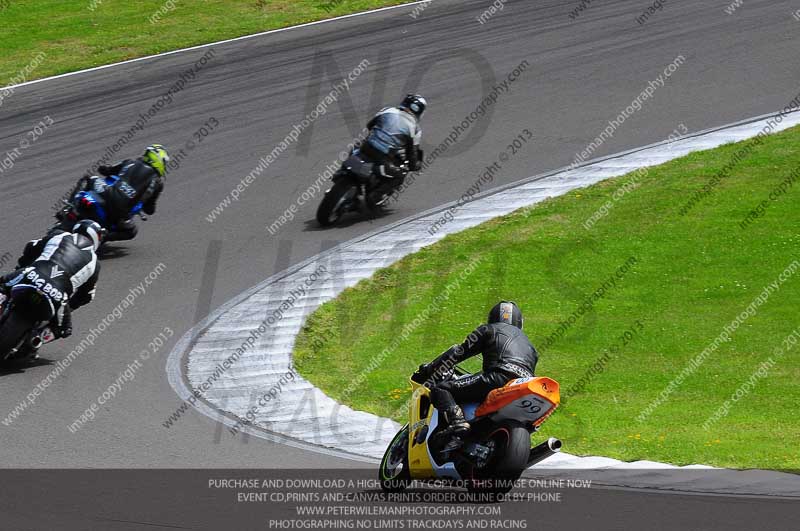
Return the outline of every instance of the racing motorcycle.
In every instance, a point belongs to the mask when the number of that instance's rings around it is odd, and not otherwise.
[[[57,339],[48,324],[59,311],[63,311],[62,303],[66,296],[40,277],[34,268],[30,268],[21,273],[26,276],[24,280],[13,287],[8,295],[0,293],[0,362],[15,360],[35,359],[40,347]]]
[[[64,206],[54,215],[58,221],[54,227],[70,231],[78,221],[89,219],[97,222],[110,234],[116,231],[116,225],[109,220],[106,209],[106,201],[101,193],[105,188],[114,186],[119,180],[118,176],[113,175],[99,180],[94,189],[86,191],[80,191],[68,200],[63,200]],[[144,205],[139,201],[130,212],[129,217],[137,215],[144,221],[148,219],[142,211]],[[123,181],[119,187],[125,192],[136,193],[133,189]]]
[[[504,387],[493,390],[482,403],[461,404],[462,410],[471,427],[459,447],[449,451],[446,437],[436,437],[441,431],[442,416],[431,403],[430,390],[418,372],[411,377],[412,393],[408,422],[395,436],[386,450],[380,465],[379,478],[383,490],[387,492],[400,492],[413,480],[443,480],[463,484],[471,491],[504,494],[512,490],[514,482],[527,468],[560,451],[562,442],[552,437],[531,449],[531,436],[555,410],[560,402],[559,384],[555,380],[545,377],[520,378],[509,381]],[[438,379],[470,376],[467,372],[456,367]]]
[[[374,210],[386,205],[394,190],[382,193],[376,198],[376,189],[380,181],[388,178],[383,172],[383,165],[368,161],[361,155],[359,149],[355,148],[339,170],[332,176],[333,186],[327,190],[318,208],[316,216],[319,225],[325,227],[335,225],[346,213],[360,211],[362,203]],[[409,171],[409,163],[401,153],[403,161],[399,166],[402,172],[402,176],[396,178],[398,187],[403,182]]]

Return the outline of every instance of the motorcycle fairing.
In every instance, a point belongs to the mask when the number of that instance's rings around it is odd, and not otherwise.
[[[440,414],[435,408],[431,408],[432,413],[424,447],[427,454],[428,460],[434,473],[437,478],[446,478],[456,480],[461,480],[462,478],[458,472],[453,462],[447,461],[442,465],[438,465],[432,456],[428,442],[430,438],[438,426],[439,422]],[[412,468],[412,477],[415,477]],[[430,477],[429,473],[428,475],[423,477]]]
[[[471,403],[467,404],[462,404],[461,407],[464,414],[466,420],[470,421],[476,418],[476,412],[480,404],[476,403]]]
[[[76,202],[91,205],[87,207],[92,209],[97,217],[97,221],[103,225],[107,224],[107,216],[99,198],[92,192],[83,191],[76,194]]]
[[[361,180],[366,181],[372,177],[374,169],[374,163],[366,162],[356,153],[354,153],[344,162],[343,167]]]
[[[437,465],[430,452],[429,445],[429,439],[436,429],[439,423],[439,412],[430,404],[430,389],[412,380],[412,394],[408,454],[409,471],[412,478],[432,478],[430,477],[461,479],[453,463],[446,463],[442,466]]]
[[[412,386],[411,413],[410,418],[408,456],[409,470],[412,478],[426,478],[431,476],[434,470],[433,464],[427,449],[427,439],[432,429],[430,425],[435,409],[430,403],[430,389],[412,380]],[[418,444],[417,440],[423,430],[427,430],[426,435]]]
[[[47,309],[51,312],[48,316],[43,314],[38,316],[41,320],[38,324],[25,335],[15,349],[11,351],[6,359],[11,359],[16,357],[19,353],[20,346],[38,337],[42,345],[52,342],[56,339],[55,335],[49,325],[47,324],[51,317],[56,314],[59,310],[55,308],[52,299],[43,293],[34,286],[25,284],[18,284],[12,287],[10,297],[0,294],[0,316],[7,310],[7,305],[24,291],[28,290],[38,293],[41,299],[46,300],[49,306]]]
[[[534,377],[530,378],[521,378],[509,381],[504,387],[491,391],[485,400],[475,412],[476,417],[490,415],[499,420],[512,420],[532,424],[537,427],[542,423],[553,413],[560,403],[560,392],[559,385],[556,381],[546,377]]]
[[[429,440],[434,433],[439,424],[441,414],[430,404],[430,390],[412,379],[411,383],[413,389],[411,403],[411,415],[409,427],[409,437],[408,458],[410,477],[415,478],[429,478],[433,477],[459,480],[463,479],[457,470],[453,462],[446,462],[442,465],[437,464],[430,451]],[[473,403],[461,405],[468,418],[474,418],[474,413],[480,404]]]
[[[17,284],[12,287],[11,293],[13,299],[19,291],[28,290],[32,290],[36,292],[40,295],[42,299],[48,303],[49,308],[50,312],[50,316],[56,315],[57,309],[52,299],[48,296],[43,293],[33,285],[25,284]]]

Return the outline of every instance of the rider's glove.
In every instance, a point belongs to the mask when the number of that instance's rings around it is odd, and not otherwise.
[[[9,295],[12,287],[9,283],[14,277],[18,275],[20,270],[19,268],[14,271],[4,275],[0,275],[0,293],[7,295]]]
[[[416,372],[419,375],[424,379],[427,379],[428,377],[432,372],[431,363],[426,363],[428,364],[420,364]]]

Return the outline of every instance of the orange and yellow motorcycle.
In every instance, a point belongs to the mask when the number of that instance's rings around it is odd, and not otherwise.
[[[409,422],[395,436],[386,450],[380,465],[379,476],[383,490],[389,492],[400,492],[413,480],[452,480],[474,491],[508,492],[524,470],[559,451],[563,445],[557,438],[550,438],[531,449],[531,436],[555,410],[560,402],[559,385],[555,380],[545,377],[520,378],[509,381],[504,387],[493,390],[482,403],[460,404],[471,427],[459,448],[449,451],[443,450],[447,442],[436,436],[441,430],[442,416],[431,403],[429,388],[419,373],[411,376],[412,395],[409,411]],[[465,377],[470,375],[457,367],[447,377]]]

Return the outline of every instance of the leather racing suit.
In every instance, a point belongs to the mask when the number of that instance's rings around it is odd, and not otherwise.
[[[422,153],[420,146],[422,132],[417,116],[398,107],[387,107],[378,112],[368,123],[369,134],[359,148],[360,154],[369,161],[376,164],[378,175],[374,176],[372,199],[379,199],[402,184],[407,171],[401,167],[404,162],[408,161],[408,169],[412,171],[420,171],[422,162]]]
[[[119,179],[109,187],[103,178],[96,176],[85,176],[79,180],[71,196],[82,191],[91,191],[103,200],[106,216],[106,220],[94,219],[104,225],[109,231],[106,241],[132,240],[139,230],[131,218],[132,210],[139,202],[143,203],[142,211],[150,216],[155,213],[157,200],[164,187],[164,180],[155,169],[140,159],[126,159],[113,166],[100,166],[97,172],[106,177],[117,175]]]
[[[450,368],[463,361],[480,353],[484,354],[482,371],[467,377],[444,381],[433,385],[431,395],[432,404],[440,411],[444,412],[453,410],[457,404],[472,402],[482,402],[493,389],[502,387],[511,379],[533,377],[539,354],[521,329],[506,323],[482,324],[468,336],[463,343],[453,346],[431,363],[421,367],[421,372],[430,374],[442,367]]]
[[[18,261],[18,266],[15,271],[0,278],[3,289],[8,294],[16,285],[29,284],[37,286],[49,296],[55,311],[51,326],[57,337],[68,337],[71,333],[71,311],[87,304],[93,300],[100,267],[91,240],[81,235],[68,232],[53,231],[43,239],[30,241]],[[63,312],[58,311],[63,306]]]

